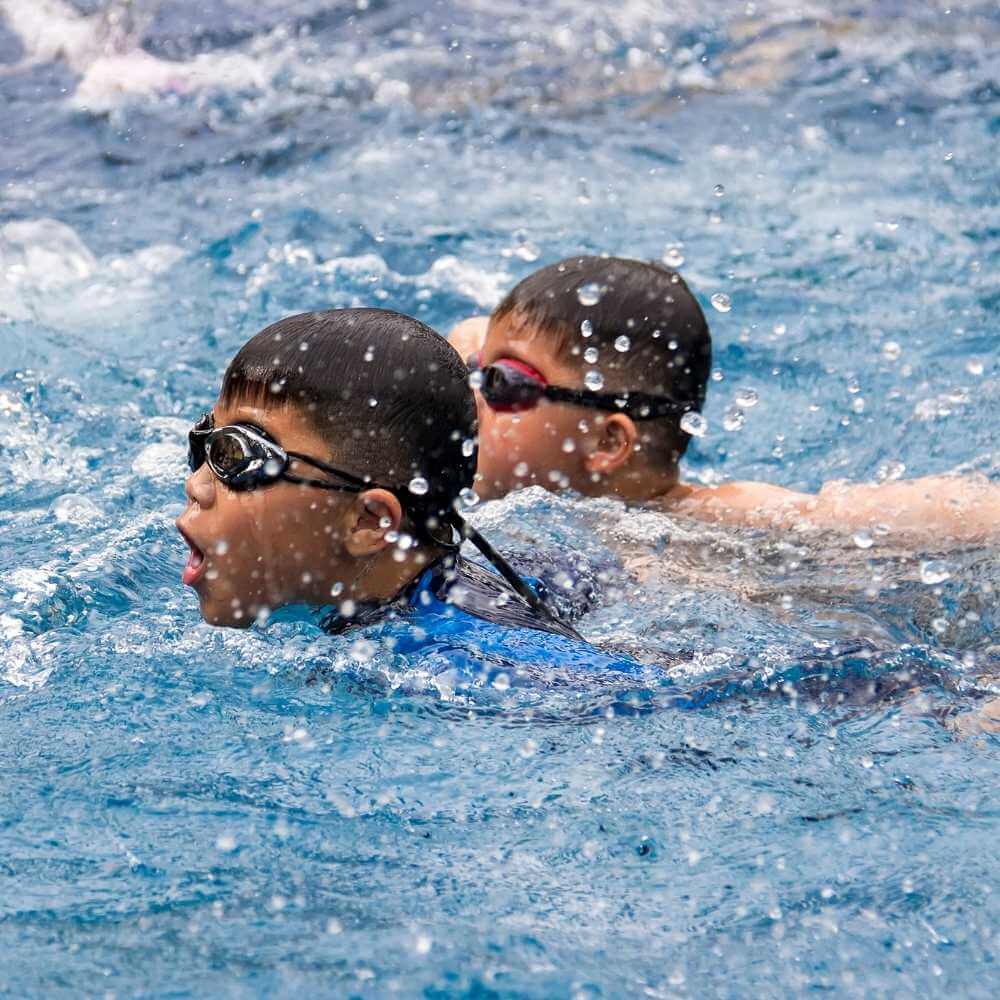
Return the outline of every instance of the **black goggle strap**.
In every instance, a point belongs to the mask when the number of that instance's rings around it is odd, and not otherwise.
[[[499,572],[521,598],[543,618],[582,641],[582,637],[570,626],[559,619],[556,615],[509,564],[472,525],[465,521],[457,511],[452,510],[445,517],[457,531],[462,539],[466,539],[474,545]]]
[[[695,403],[683,403],[668,397],[651,395],[639,392],[630,392],[619,394],[600,393],[545,385],[541,394],[549,400],[613,412],[622,412],[635,419],[652,419],[669,415],[681,415],[697,408]]]

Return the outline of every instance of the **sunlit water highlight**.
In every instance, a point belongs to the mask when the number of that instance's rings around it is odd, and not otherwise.
[[[589,638],[647,661],[648,676],[519,678],[516,658],[494,654],[489,679],[453,677],[444,661],[392,656],[368,635],[328,638],[304,621],[240,633],[206,628],[178,581],[184,554],[175,534],[187,426],[210,402],[231,352],[266,322],[300,309],[375,303],[414,313],[440,328],[495,303],[505,287],[539,263],[580,249],[662,258],[681,268],[711,317],[718,371],[685,471],[702,482],[754,477],[808,489],[834,478],[876,479],[957,470],[998,478],[998,62],[1000,23],[993,4],[802,4],[618,3],[259,3],[239,14],[230,5],[164,0],[107,20],[80,19],[98,5],[9,4],[0,42],[4,135],[0,174],[0,986],[4,994],[570,996],[778,995],[818,988],[847,995],[992,995],[998,939],[997,741],[980,712],[999,693],[995,549],[905,551],[874,534],[836,539],[744,533],[530,490],[475,511],[478,526],[546,579]],[[79,40],[59,55],[16,30],[29,7]]]

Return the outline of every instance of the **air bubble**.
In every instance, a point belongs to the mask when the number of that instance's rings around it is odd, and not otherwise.
[[[421,476],[417,476],[412,479],[409,484],[409,490],[413,495],[422,496],[427,494],[429,489],[429,484],[427,480]]]
[[[340,581],[336,581],[332,586],[330,592],[332,597],[337,597],[342,593],[344,589],[344,584]]]
[[[590,320],[584,319],[581,324],[581,335],[585,338],[589,338],[593,333],[593,326]]]
[[[882,346],[881,351],[882,357],[887,361],[892,362],[897,361],[901,354],[901,347],[896,341],[887,341]]]
[[[871,533],[866,530],[859,530],[853,534],[853,541],[856,546],[861,549],[870,549],[874,544],[874,539]]]
[[[711,304],[718,312],[725,313],[729,312],[732,307],[731,299],[729,295],[723,292],[716,292],[710,297]]]
[[[473,488],[463,488],[459,494],[459,499],[461,504],[464,509],[470,509],[474,507],[480,502],[480,497]]]
[[[970,374],[976,376],[981,376],[984,372],[984,365],[982,361],[978,359],[970,359],[966,365],[966,371]]]
[[[275,478],[279,477],[283,470],[283,465],[277,458],[269,458],[265,463],[263,469],[264,473],[271,478]]]
[[[599,352],[597,348],[593,347],[588,347],[584,353],[584,360],[589,364],[595,364],[599,358]]]
[[[774,336],[778,337],[782,336],[787,332],[787,328],[786,324],[780,322],[775,324],[772,328],[772,332]]]
[[[703,437],[708,429],[708,425],[706,419],[699,413],[692,411],[683,415],[680,421],[680,426],[683,431],[694,437]]]
[[[716,184],[713,189],[714,197],[720,198],[724,197],[726,192],[725,187],[721,184]]]
[[[584,381],[586,388],[592,391],[598,391],[604,387],[604,379],[600,372],[595,370],[590,370],[585,374]]]
[[[947,564],[939,560],[927,560],[920,563],[920,577],[922,582],[927,585],[936,585],[944,582],[951,577],[951,572]]]
[[[684,263],[685,259],[682,250],[683,244],[671,244],[666,247],[661,258],[664,264],[671,268],[675,269],[681,267]]]
[[[585,306],[592,306],[597,304],[600,300],[605,290],[595,282],[589,282],[580,286],[577,290],[577,296],[580,303]]]
[[[478,368],[471,370],[468,379],[468,385],[474,390],[480,390],[484,381],[484,376],[482,370]]]
[[[735,397],[735,401],[738,406],[742,408],[751,408],[759,403],[759,394],[755,389],[748,387],[744,387],[736,390]]]
[[[631,344],[630,338],[625,335],[620,335],[614,342],[614,347],[617,352],[624,353],[630,350]]]
[[[737,407],[728,407],[723,418],[723,426],[726,431],[733,432],[742,429],[745,423],[745,413]]]

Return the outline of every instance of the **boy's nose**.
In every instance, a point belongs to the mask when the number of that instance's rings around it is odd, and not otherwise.
[[[204,509],[210,508],[214,504],[215,498],[215,481],[206,463],[187,477],[185,484],[185,492],[188,499]]]

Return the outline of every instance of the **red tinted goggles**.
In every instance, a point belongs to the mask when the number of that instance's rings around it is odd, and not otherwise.
[[[519,412],[532,409],[543,399],[612,412],[622,412],[637,420],[657,418],[668,415],[678,415],[696,409],[695,403],[684,403],[669,397],[633,391],[606,393],[550,385],[538,371],[521,361],[505,358],[481,368],[477,351],[467,359],[468,368],[479,375],[474,384],[489,407],[497,412]]]

